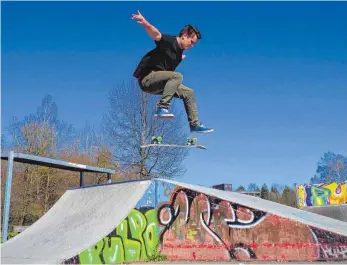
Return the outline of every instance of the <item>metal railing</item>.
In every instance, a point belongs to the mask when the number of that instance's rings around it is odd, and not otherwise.
[[[12,185],[12,178],[14,162],[17,162],[48,167],[67,170],[76,172],[80,172],[80,187],[84,185],[84,173],[87,172],[99,173],[103,173],[107,174],[107,183],[110,183],[112,180],[110,175],[115,173],[115,170],[90,166],[86,165],[80,164],[59,160],[38,156],[20,153],[16,153],[10,150],[9,155],[1,154],[1,159],[8,161],[7,175],[5,187],[4,208],[3,218],[2,233],[2,241],[7,241],[8,237],[9,216],[10,212],[11,189]]]

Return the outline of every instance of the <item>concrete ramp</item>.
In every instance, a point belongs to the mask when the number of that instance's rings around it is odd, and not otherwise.
[[[347,204],[343,204],[339,205],[333,205],[319,206],[303,207],[302,209],[306,211],[314,213],[332,218],[338,220],[342,221],[347,222]]]
[[[111,184],[71,190],[66,191],[56,204],[41,218],[31,226],[20,234],[1,245],[1,264],[26,264],[30,263],[34,264],[58,264],[63,262],[67,257],[71,257],[88,248],[109,234],[119,222],[127,216],[141,198],[151,183],[150,181],[144,181],[140,182],[133,182],[118,184]]]
[[[238,193],[236,192],[225,191],[214,189],[172,181],[168,180],[167,182],[200,192],[210,196],[216,197],[235,203],[248,207],[269,213],[280,217],[287,218],[295,221],[322,229],[342,235],[347,236],[347,223],[342,221],[330,218],[315,213],[302,210],[256,197]]]
[[[161,179],[141,181],[107,185],[67,191],[52,209],[31,227],[1,246],[2,263],[42,263],[87,264],[115,264],[146,261],[156,259],[172,261],[212,261],[225,262],[236,261],[259,262],[282,262],[347,261],[347,223],[252,196],[173,181]]]
[[[233,261],[262,262],[286,262],[343,261],[347,261],[347,225],[343,222],[255,197],[238,193],[218,190],[169,180],[159,179],[153,182],[136,206],[120,224],[108,235],[91,247],[66,260],[65,264],[110,264],[145,261],[154,257],[171,261],[187,261],[191,262],[204,261],[228,262]]]

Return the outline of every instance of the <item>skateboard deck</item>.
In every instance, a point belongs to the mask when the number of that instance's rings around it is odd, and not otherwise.
[[[187,138],[186,140],[187,144],[176,144],[162,143],[162,139],[163,140],[161,136],[153,136],[150,144],[143,145],[139,146],[142,148],[155,147],[174,147],[197,148],[206,150],[207,149],[205,146],[198,144],[196,144],[197,140],[197,138]]]
[[[202,145],[198,145],[194,144],[195,145],[191,145],[185,144],[187,145],[181,144],[183,145],[177,144],[149,144],[140,146],[141,148],[154,147],[180,147],[193,148],[197,148],[206,150],[207,149],[206,147]]]

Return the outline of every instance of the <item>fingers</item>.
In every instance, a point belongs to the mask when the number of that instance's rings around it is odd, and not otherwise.
[[[137,10],[138,14],[132,14],[132,19],[135,19],[133,18],[138,19],[143,19],[143,17],[139,10]]]

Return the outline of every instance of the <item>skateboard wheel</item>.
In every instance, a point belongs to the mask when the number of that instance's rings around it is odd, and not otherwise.
[[[197,138],[187,138],[186,141],[187,141],[187,145],[192,145],[196,143],[197,142]]]
[[[152,144],[160,144],[162,141],[162,137],[160,136],[152,136],[151,141]]]

